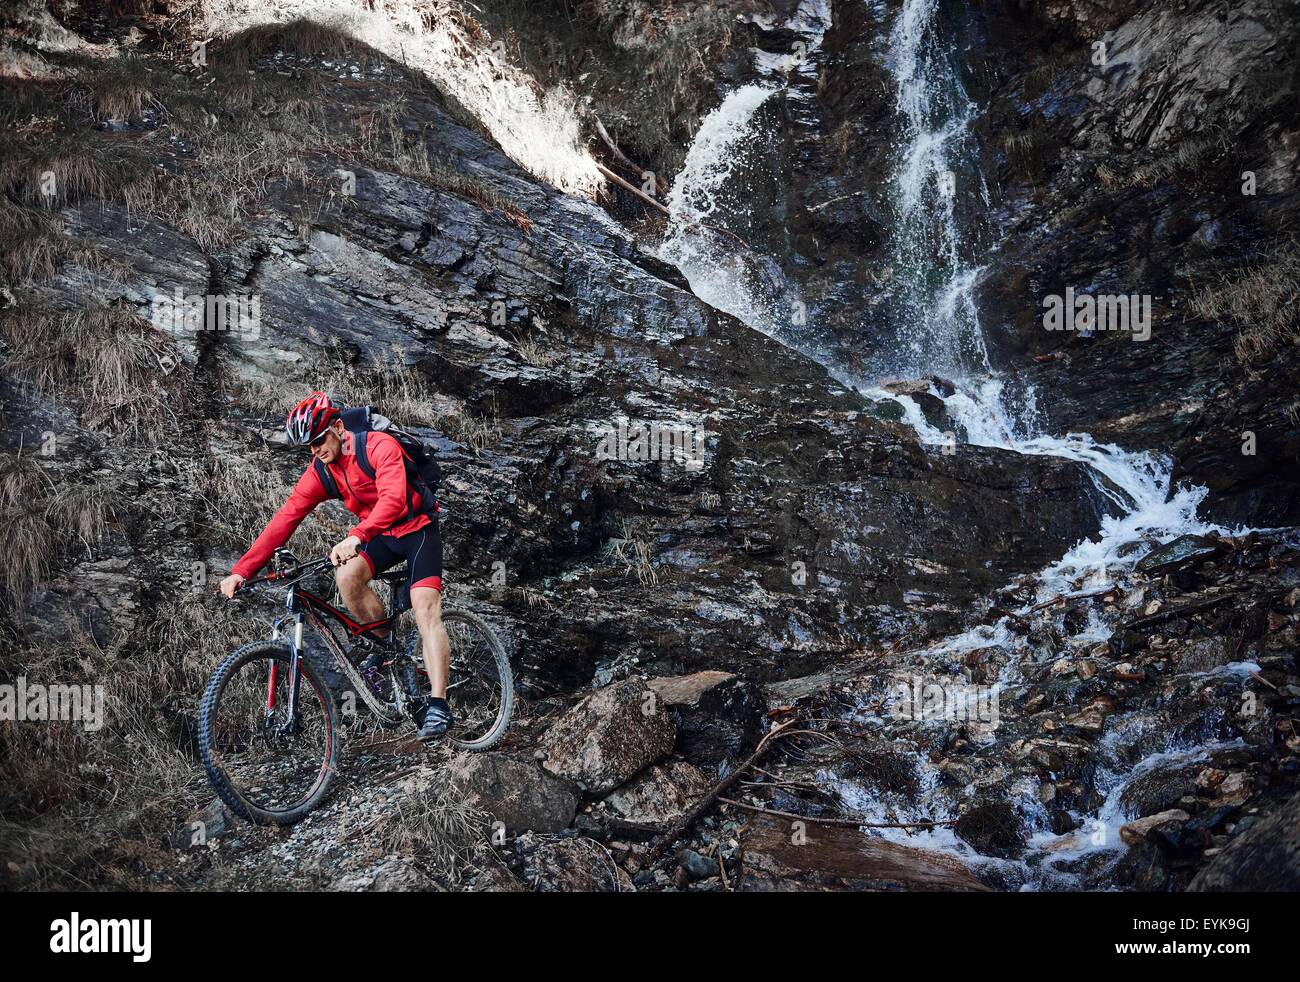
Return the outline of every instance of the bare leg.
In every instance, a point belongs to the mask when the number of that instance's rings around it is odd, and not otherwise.
[[[383,603],[369,584],[372,577],[370,567],[366,560],[359,555],[336,569],[336,582],[343,600],[350,612],[363,624],[383,619],[387,616]],[[378,632],[386,637],[387,632]]]
[[[450,643],[441,619],[440,591],[426,587],[416,587],[411,590],[411,601],[422,639],[423,655],[431,686],[431,695],[436,698],[446,698],[450,658]]]

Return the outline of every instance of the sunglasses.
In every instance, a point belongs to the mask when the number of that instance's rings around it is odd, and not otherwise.
[[[327,431],[308,443],[308,448],[316,448],[322,446],[329,435],[328,429]]]

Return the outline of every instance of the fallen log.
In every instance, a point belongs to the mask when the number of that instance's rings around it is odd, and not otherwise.
[[[732,879],[738,892],[801,890],[834,891],[890,891],[985,892],[989,890],[960,858],[950,854],[862,834],[855,829],[832,826],[809,827],[807,835],[795,840],[786,821],[773,816],[755,815],[745,834],[737,876]]]
[[[618,162],[622,164],[639,176],[643,176],[647,173],[646,169],[639,166],[624,154],[607,132],[601,121],[597,116],[594,121],[597,133]],[[656,185],[655,189],[656,194],[661,193],[657,175],[655,175]]]

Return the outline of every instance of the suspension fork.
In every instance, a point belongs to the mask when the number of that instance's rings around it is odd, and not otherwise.
[[[289,732],[295,731],[297,724],[297,710],[299,690],[300,669],[304,627],[302,613],[298,610],[294,619],[294,623],[290,638],[291,657],[289,669],[290,673],[288,691],[289,700],[286,725]]]
[[[301,653],[303,649],[304,623],[302,612],[297,602],[296,590],[291,590],[286,600],[286,605],[294,615],[288,638],[290,650],[288,700],[285,728],[290,732],[296,729],[297,721],[297,706],[299,691]],[[278,682],[279,662],[273,659],[269,667],[267,688],[266,709],[268,714],[274,710],[276,703],[275,694]],[[276,623],[275,636],[279,635],[279,622]]]

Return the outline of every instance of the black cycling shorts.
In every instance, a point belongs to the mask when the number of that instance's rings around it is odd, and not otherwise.
[[[372,574],[382,573],[403,561],[408,563],[408,585],[412,588],[430,588],[442,591],[442,551],[437,518],[431,515],[431,522],[421,528],[398,537],[385,534],[377,537],[359,547],[358,551],[365,559],[371,568]]]

